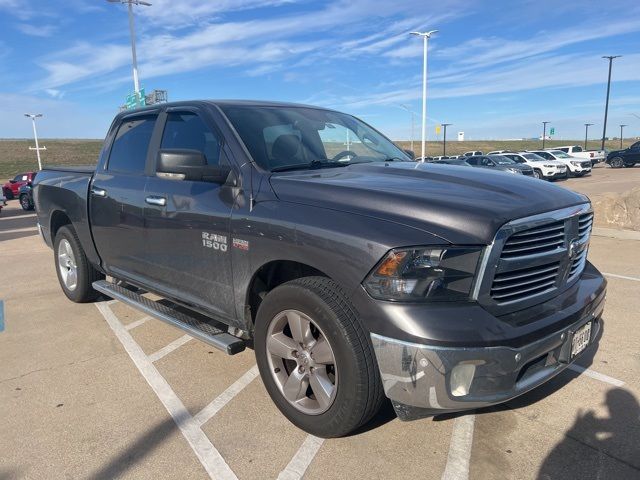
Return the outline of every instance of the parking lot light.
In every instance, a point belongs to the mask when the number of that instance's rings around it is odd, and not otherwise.
[[[610,91],[611,79],[612,69],[612,65],[613,59],[621,57],[619,54],[614,56],[604,56],[601,58],[608,59],[609,63],[608,76],[607,88],[605,110],[604,121],[602,138],[601,143],[601,150],[605,150],[605,142],[607,122],[608,111]]]
[[[426,32],[410,32],[411,35],[421,36],[423,39],[423,81],[422,104],[422,132],[421,141],[422,145],[421,152],[421,158],[423,162],[426,156],[426,107],[427,85],[427,63],[428,41],[434,33],[438,32],[438,29]]]
[[[585,136],[584,148],[585,152],[587,149],[588,131],[589,126],[595,125],[591,123],[585,123]]]
[[[620,124],[620,149],[624,148],[623,147],[623,128],[627,126],[626,124]]]
[[[442,123],[441,125],[443,128],[443,156],[446,156],[446,136],[447,126],[453,125],[450,123]]]
[[[551,123],[548,121],[543,121],[543,127],[542,144],[542,148],[544,151],[545,147],[546,131],[546,127],[548,123]]]
[[[407,106],[403,104],[399,104],[400,107],[410,113],[411,117],[411,137],[410,141],[411,145],[410,147],[411,151],[414,151],[414,132],[415,116],[415,112],[412,110]]]
[[[40,113],[34,114],[24,113],[25,117],[31,118],[33,127],[34,138],[35,142],[35,147],[29,147],[30,150],[35,150],[37,154],[38,165],[38,169],[42,171],[42,166],[40,154],[40,150],[46,150],[46,146],[40,147],[39,146],[36,125],[36,118],[40,118],[44,115]]]

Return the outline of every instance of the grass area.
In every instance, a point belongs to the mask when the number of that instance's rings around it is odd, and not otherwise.
[[[96,164],[103,140],[66,140],[44,139],[39,143],[46,146],[47,150],[41,152],[43,166],[52,165],[91,165]],[[37,170],[36,152],[29,150],[29,146],[34,146],[33,140],[0,140],[0,178],[3,182],[21,172]],[[517,151],[541,148],[541,141],[534,140],[486,141],[469,141],[459,142],[455,141],[447,141],[447,155],[454,155],[461,154],[467,151],[478,150],[485,152],[508,149]],[[442,155],[442,142],[429,141],[427,145],[427,155],[431,156]],[[552,141],[545,142],[547,147],[566,145],[582,145],[583,141],[570,140]],[[619,140],[606,141],[606,148],[613,150],[619,148]],[[587,146],[592,149],[599,149],[600,143],[592,140]],[[414,141],[415,154],[420,155],[420,141]],[[396,141],[403,148],[410,148],[410,141]],[[625,147],[631,144],[633,140],[629,139],[622,142]]]
[[[91,165],[96,163],[103,141],[99,140],[56,140],[44,139],[39,142],[41,146],[46,146],[47,150],[41,152],[42,166],[53,165]],[[36,152],[29,150],[29,146],[34,146],[33,140],[0,140],[0,180],[5,181],[21,172],[38,170]]]

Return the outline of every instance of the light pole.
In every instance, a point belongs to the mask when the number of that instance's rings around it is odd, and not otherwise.
[[[402,104],[398,105],[403,109],[410,113],[411,117],[411,140],[410,138],[411,148],[410,146],[411,151],[414,151],[414,132],[415,116],[415,112],[408,107],[408,106]]]
[[[46,150],[46,146],[39,147],[38,139],[36,127],[36,118],[40,118],[44,115],[40,113],[34,114],[24,113],[25,117],[31,118],[32,122],[35,142],[36,147],[29,147],[29,150],[35,150],[37,154],[38,166],[39,170],[42,170],[42,166],[40,154],[40,150]]]
[[[620,126],[620,149],[624,148],[623,147],[623,128],[627,126],[626,124],[622,124],[618,125]]]
[[[443,156],[446,156],[446,135],[447,127],[451,125],[453,125],[449,123],[442,123],[441,125],[443,128]]]
[[[602,58],[608,59],[609,63],[608,76],[607,90],[606,99],[603,132],[601,144],[601,150],[604,150],[605,146],[605,142],[607,123],[608,110],[611,80],[612,66],[613,59],[621,57],[618,55],[614,56],[603,56]]]
[[[584,148],[585,152],[587,149],[588,131],[589,126],[595,125],[591,123],[585,123],[585,136]]]
[[[542,143],[542,147],[543,151],[545,147],[546,131],[546,127],[548,123],[551,123],[548,121],[543,121],[543,130]]]
[[[140,97],[140,88],[139,84],[137,60],[135,37],[135,32],[133,10],[133,5],[151,6],[151,3],[141,0],[107,0],[108,2],[113,3],[127,4],[128,6],[129,27],[130,31],[132,53],[133,75],[134,87],[134,91],[136,98],[136,104],[139,105],[141,100]]]
[[[426,108],[427,86],[427,61],[428,41],[437,30],[433,30],[426,32],[410,32],[411,35],[421,36],[423,39],[423,87],[422,110],[422,131],[421,142],[422,146],[421,151],[421,159],[423,163],[426,156]]]

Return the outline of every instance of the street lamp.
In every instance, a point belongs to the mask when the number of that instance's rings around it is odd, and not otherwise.
[[[415,112],[408,107],[408,106],[402,104],[398,105],[403,109],[410,113],[411,117],[411,138],[410,140],[411,144],[411,148],[410,146],[411,151],[414,151],[414,132],[415,116]]]
[[[426,32],[410,32],[411,35],[419,36],[423,38],[423,87],[422,110],[422,134],[421,138],[422,148],[421,158],[424,163],[426,155],[426,107],[427,85],[427,61],[428,41],[437,30],[434,30]]]
[[[543,121],[543,130],[542,143],[542,147],[543,151],[545,147],[546,131],[546,127],[548,123],[551,123],[548,121]]]
[[[627,126],[626,124],[622,124],[618,125],[620,126],[620,149],[624,148],[623,147],[623,128]]]
[[[131,40],[132,54],[133,72],[134,90],[136,98],[136,104],[140,104],[140,90],[138,74],[137,60],[135,40],[135,34],[133,10],[133,5],[150,6],[152,4],[142,0],[106,0],[111,3],[119,3],[128,5],[128,10],[130,34]]]
[[[36,127],[36,118],[40,118],[44,115],[40,113],[34,114],[25,113],[24,116],[32,119],[33,130],[35,142],[36,147],[29,147],[29,150],[35,150],[37,154],[38,166],[39,170],[42,170],[42,166],[40,154],[40,150],[46,150],[46,146],[39,147],[38,139]]]
[[[446,156],[446,135],[447,127],[451,125],[453,125],[449,123],[442,123],[441,125],[443,128],[443,156]]]
[[[603,131],[602,139],[601,144],[601,150],[604,150],[605,146],[605,142],[607,123],[608,110],[611,80],[612,66],[613,59],[621,57],[617,55],[615,56],[603,56],[602,58],[608,59],[609,63],[608,76],[607,90],[606,99],[605,111]]]
[[[588,130],[589,126],[595,125],[591,123],[585,123],[585,136],[584,149],[586,152],[587,148]]]

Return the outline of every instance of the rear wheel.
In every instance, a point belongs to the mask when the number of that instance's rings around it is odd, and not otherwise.
[[[26,211],[34,209],[27,195],[23,193],[20,197],[20,204],[22,208]]]
[[[613,168],[620,168],[624,166],[624,162],[622,158],[620,157],[614,157],[610,162],[610,166]]]
[[[64,293],[72,302],[83,303],[95,300],[100,294],[92,288],[92,283],[105,277],[91,265],[87,259],[73,226],[67,225],[60,228],[55,236],[54,251],[54,257],[58,279]]]
[[[305,277],[278,286],[265,297],[257,313],[254,344],[257,363],[267,391],[278,408],[292,423],[311,434],[322,437],[336,437],[346,435],[370,420],[378,411],[384,399],[383,389],[369,337],[359,322],[355,312],[341,289],[332,281],[324,277]]]

